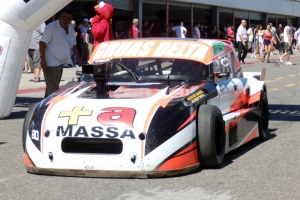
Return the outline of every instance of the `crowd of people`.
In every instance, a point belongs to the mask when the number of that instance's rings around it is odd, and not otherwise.
[[[36,82],[40,82],[40,74],[44,72],[44,77],[46,85],[45,98],[54,92],[59,89],[59,85],[64,67],[78,67],[87,62],[95,46],[103,41],[114,39],[129,38],[145,38],[154,36],[153,30],[155,26],[154,23],[149,23],[147,20],[143,21],[142,32],[138,29],[139,25],[139,20],[135,18],[126,31],[112,31],[112,15],[113,9],[108,3],[106,8],[109,12],[104,21],[101,21],[101,15],[97,15],[93,18],[74,21],[71,11],[67,10],[63,10],[60,12],[57,20],[48,24],[43,23],[34,29],[23,70],[24,73],[33,73],[33,78],[29,81]],[[182,20],[177,26],[171,23],[165,27],[165,37],[172,37],[183,38],[190,37],[197,38],[222,39],[230,41],[232,45],[238,49],[238,58],[241,63],[245,63],[245,59],[248,52],[252,52],[251,57],[258,55],[258,59],[262,61],[270,62],[270,54],[276,54],[276,48],[280,55],[279,59],[282,64],[284,58],[286,65],[293,65],[289,60],[290,56],[300,43],[300,30],[293,27],[291,21],[284,27],[279,23],[277,30],[271,22],[263,29],[262,25],[257,25],[251,24],[247,30],[246,20],[242,20],[240,25],[236,31],[234,26],[229,24],[223,25],[220,30],[215,24],[208,32],[208,28],[198,22],[194,26],[190,35]],[[104,22],[106,26],[106,32],[102,39],[95,33],[96,27],[96,23],[102,27]],[[102,9],[106,4],[102,2],[95,9]]]

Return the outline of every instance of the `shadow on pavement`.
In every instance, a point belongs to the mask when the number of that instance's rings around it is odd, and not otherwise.
[[[21,119],[25,118],[26,113],[30,106],[34,103],[36,103],[42,100],[43,98],[25,97],[16,97],[16,100],[14,106],[14,111],[7,117],[1,120],[19,119]],[[18,110],[21,108],[23,108],[23,110]],[[17,107],[17,112],[16,110]]]
[[[8,143],[6,142],[0,142],[0,145]]]
[[[269,120],[276,121],[300,121],[300,105],[287,105],[273,104],[269,104]]]

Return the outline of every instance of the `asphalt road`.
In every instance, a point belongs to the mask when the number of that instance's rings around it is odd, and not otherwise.
[[[24,117],[31,103],[39,101],[43,96],[43,92],[31,92],[18,95],[12,114],[6,119],[0,120],[0,199],[174,199],[253,199],[300,199],[300,161],[299,156],[300,144],[300,89],[300,54],[296,53],[291,61],[295,63],[292,67],[279,64],[275,55],[271,57],[272,63],[262,63],[249,58],[246,60],[247,64],[243,65],[243,71],[260,71],[263,67],[267,67],[266,76],[270,111],[269,136],[266,141],[262,142],[255,140],[226,155],[224,162],[218,169],[208,170],[199,169],[196,173],[177,177],[153,179],[120,179],[64,177],[37,175],[27,173],[23,164],[23,153],[21,135]],[[27,79],[30,75],[24,75],[21,79]],[[76,69],[66,69],[72,72]]]

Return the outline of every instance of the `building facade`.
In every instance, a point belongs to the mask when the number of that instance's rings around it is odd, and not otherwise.
[[[133,18],[138,18],[140,21],[147,20],[155,25],[152,32],[152,36],[168,36],[167,27],[172,24],[176,25],[181,21],[185,22],[185,26],[188,30],[188,36],[191,36],[193,25],[198,22],[205,26],[206,30],[210,30],[215,24],[220,30],[224,24],[239,25],[241,20],[243,19],[247,20],[248,24],[262,24],[264,28],[268,22],[272,22],[274,26],[278,27],[278,24],[286,25],[288,20],[292,21],[294,26],[298,28],[300,24],[299,16],[300,18],[300,0],[216,0],[105,0],[114,6],[115,10],[113,21],[113,26],[115,31],[122,31],[126,32],[127,27],[129,26]],[[88,0],[74,0],[71,4],[82,2],[88,2]],[[142,32],[143,27],[143,23],[139,23],[139,28]],[[99,0],[91,0],[92,4],[99,2]]]

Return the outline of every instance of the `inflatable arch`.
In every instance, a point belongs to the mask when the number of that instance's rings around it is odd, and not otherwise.
[[[73,0],[1,0],[0,3],[0,119],[9,116],[13,108],[18,89],[26,55],[27,53],[33,30],[35,27],[48,19]]]

